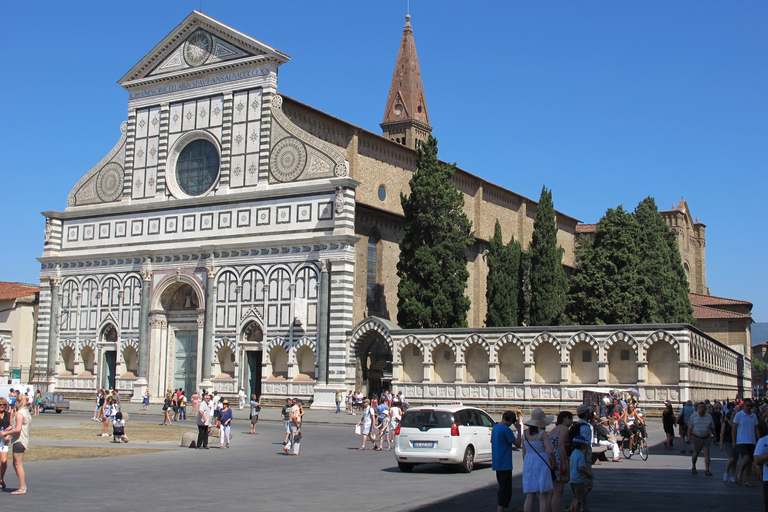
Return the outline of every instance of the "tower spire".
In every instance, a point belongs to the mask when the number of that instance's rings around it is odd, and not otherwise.
[[[411,17],[408,13],[406,20],[383,119],[381,126],[384,136],[415,150],[418,143],[427,139],[432,130],[429,120],[420,70],[413,34],[413,30],[410,21]]]

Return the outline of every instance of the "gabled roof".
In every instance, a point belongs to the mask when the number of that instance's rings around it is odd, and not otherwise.
[[[137,83],[152,82],[153,78],[158,80],[200,72],[227,64],[247,62],[255,62],[262,66],[271,65],[278,66],[290,60],[289,56],[218,21],[198,11],[193,11],[185,20],[172,31],[128,72],[117,82],[125,88]]]
[[[750,315],[717,308],[698,305],[693,305],[693,314],[694,318],[699,319],[751,319]]]
[[[0,282],[0,300],[12,300],[33,295],[39,292],[39,287],[33,285],[11,282]]]
[[[737,305],[754,306],[751,302],[741,300],[725,298],[711,295],[706,295],[694,293],[689,293],[691,304],[695,306],[716,306]]]
[[[383,124],[413,120],[418,121],[429,127],[429,118],[427,110],[421,74],[409,15],[407,15],[400,46],[385,110]]]
[[[595,233],[597,224],[578,224],[576,227],[576,233],[582,234]]]

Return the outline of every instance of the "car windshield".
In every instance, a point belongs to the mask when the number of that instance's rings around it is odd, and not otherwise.
[[[448,411],[422,410],[409,410],[403,415],[402,422],[402,427],[406,427],[417,428],[423,430],[427,430],[431,428],[449,428],[454,422],[453,413]]]

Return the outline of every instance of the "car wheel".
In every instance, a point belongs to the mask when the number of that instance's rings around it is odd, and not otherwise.
[[[57,409],[56,412],[58,414],[62,413],[62,410],[61,409]]]
[[[398,466],[401,471],[404,472],[410,472],[414,469],[414,464],[408,463],[398,462]]]
[[[469,473],[473,471],[474,465],[474,450],[472,446],[467,446],[462,462],[459,465],[459,470],[463,473]]]

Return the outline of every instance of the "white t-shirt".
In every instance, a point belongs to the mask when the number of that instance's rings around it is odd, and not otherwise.
[[[756,414],[752,414],[748,415],[742,410],[735,415],[733,422],[739,425],[737,433],[736,444],[756,444],[755,433],[755,428],[759,422]]]
[[[755,456],[760,455],[768,454],[768,436],[764,436],[757,442],[754,454]],[[763,465],[763,481],[768,483],[768,463]]]

